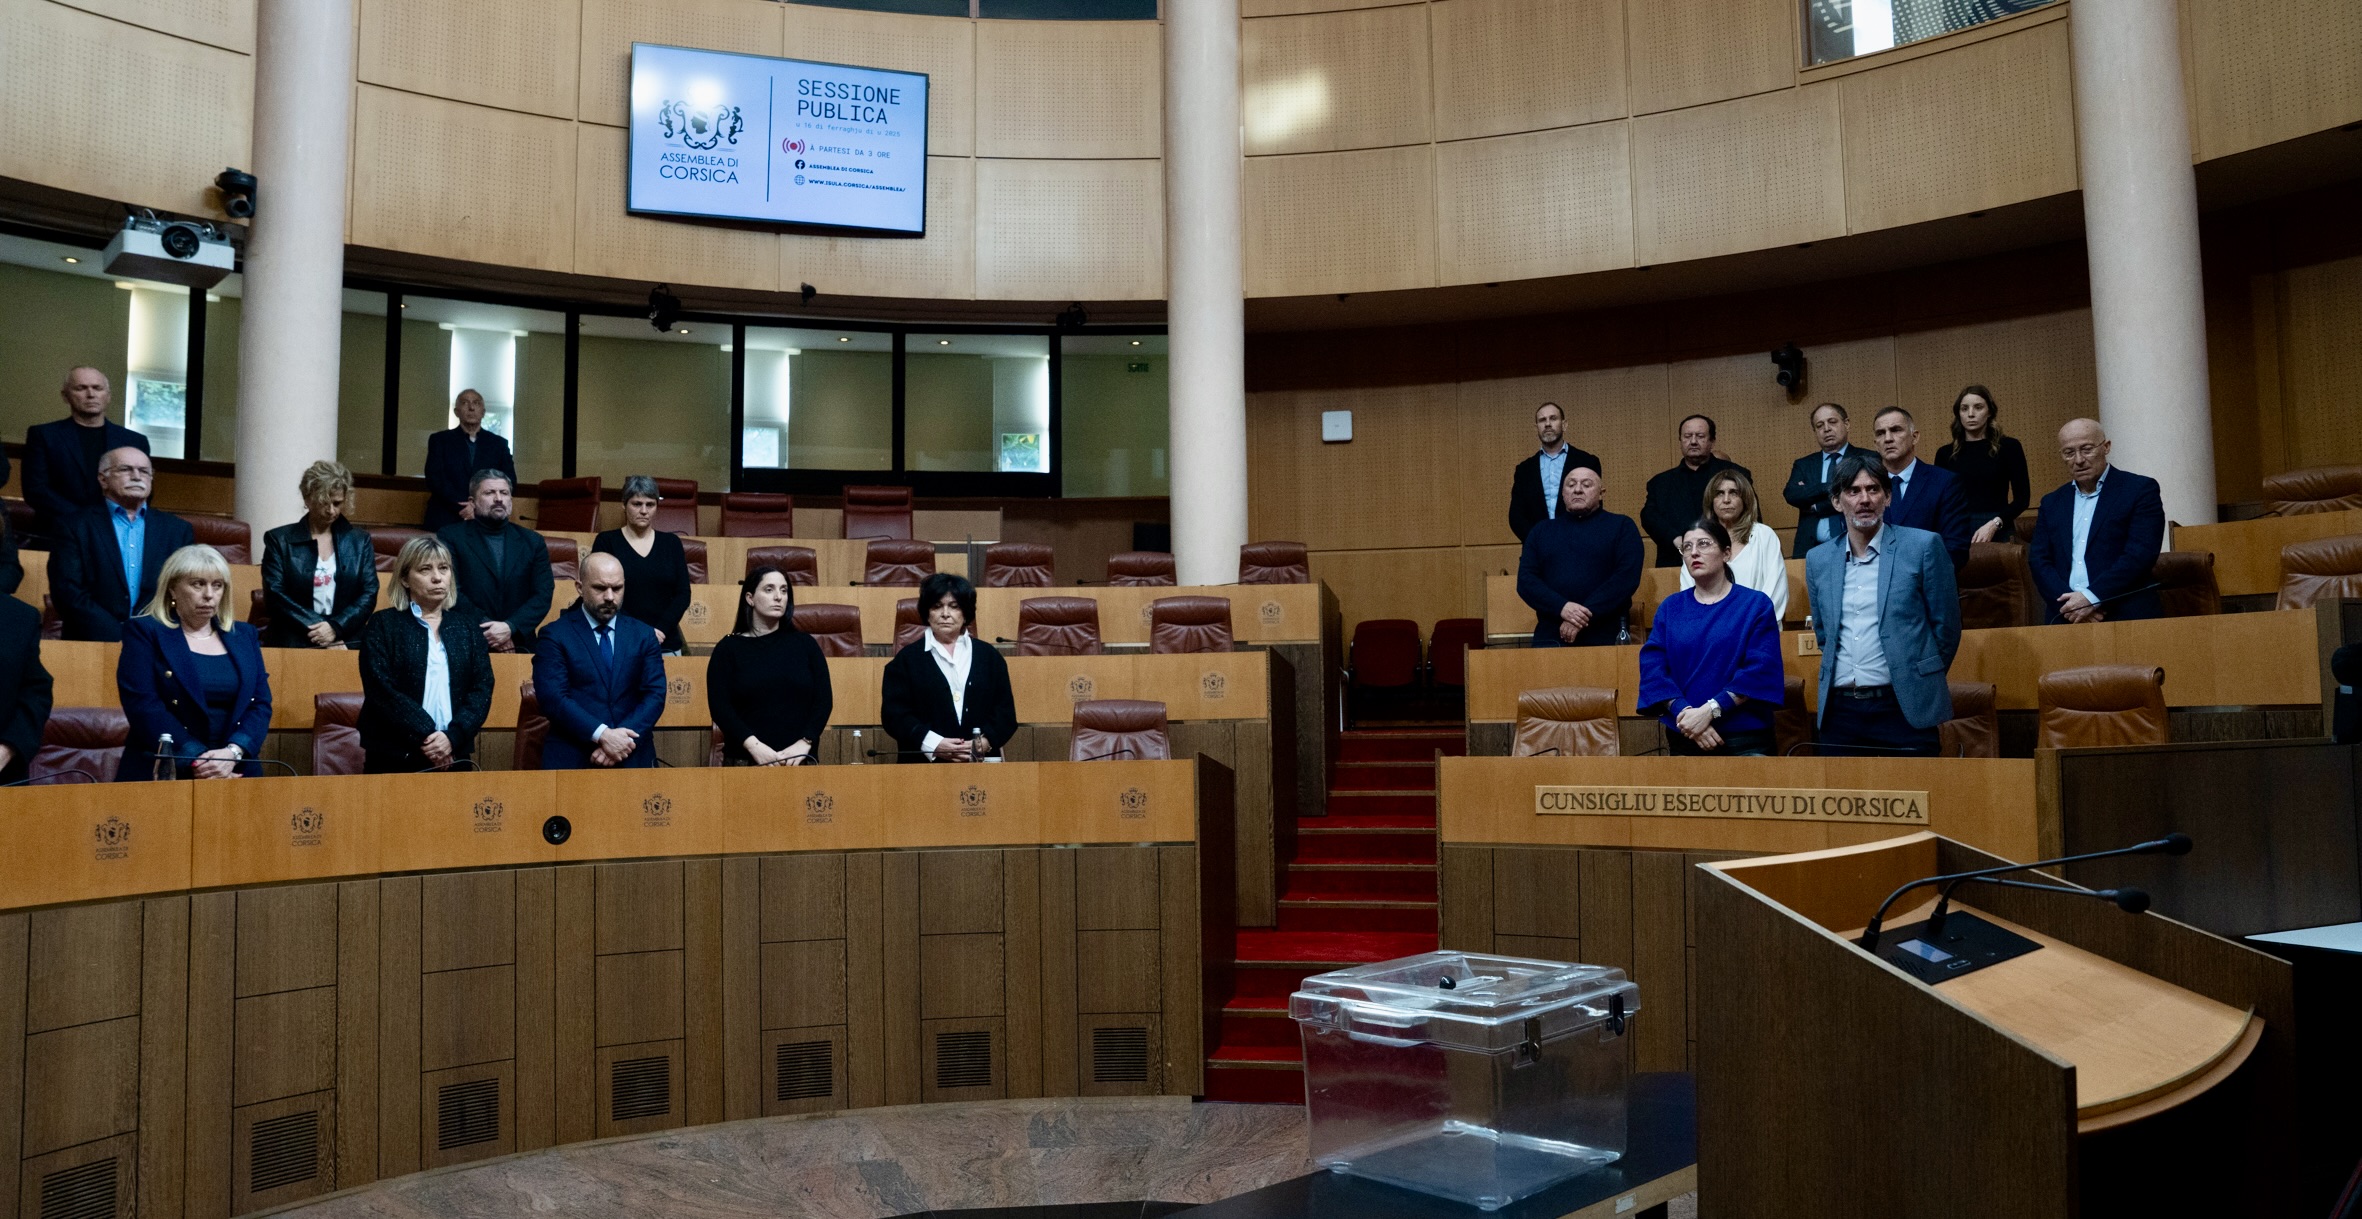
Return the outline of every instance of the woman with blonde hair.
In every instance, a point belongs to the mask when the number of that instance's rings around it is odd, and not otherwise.
[[[265,602],[269,609],[269,625],[262,636],[265,647],[340,648],[350,646],[375,607],[377,594],[374,547],[370,535],[345,518],[354,483],[350,472],[337,462],[316,461],[303,472],[298,486],[307,510],[305,519],[270,530],[264,537],[261,566]]]
[[[126,623],[118,667],[119,697],[128,722],[126,749],[116,776],[118,782],[187,777],[210,779],[260,773],[251,757],[261,749],[272,716],[272,698],[258,636],[252,626],[236,622],[229,601],[231,569],[223,555],[210,545],[192,544],[173,551],[159,572],[156,593],[141,613]]]
[[[365,756],[364,773],[407,773],[442,768],[472,756],[476,736],[487,717],[495,682],[487,644],[473,619],[450,611],[460,597],[450,551],[438,537],[414,536],[401,548],[391,574],[390,607],[371,616],[361,633],[361,676],[364,700],[357,727]]]
[[[1706,518],[1720,524],[1731,538],[1727,566],[1731,582],[1762,593],[1772,601],[1774,623],[1784,621],[1788,600],[1788,577],[1785,558],[1775,531],[1760,521],[1760,502],[1748,476],[1737,469],[1719,471],[1707,484],[1702,507]],[[1696,582],[1686,561],[1681,570],[1681,588],[1690,589]]]

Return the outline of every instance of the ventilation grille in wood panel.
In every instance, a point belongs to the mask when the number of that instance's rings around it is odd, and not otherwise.
[[[1149,1031],[1143,1026],[1110,1026],[1092,1029],[1092,1079],[1094,1083],[1147,1083],[1149,1078]]]
[[[255,1122],[250,1131],[249,1194],[258,1194],[319,1176],[319,1113],[313,1109]]]
[[[611,1121],[621,1122],[664,1116],[670,1112],[670,1059],[664,1055],[616,1061],[611,1069]]]
[[[936,1087],[941,1090],[990,1087],[993,1081],[991,1035],[988,1030],[940,1031],[936,1043]]]
[[[39,1219],[114,1219],[117,1212],[118,1160],[113,1156],[49,1173],[42,1178],[40,1185]]]
[[[437,1092],[437,1148],[442,1151],[498,1140],[500,1136],[500,1081],[495,1077],[444,1085]]]
[[[780,1102],[829,1098],[834,1094],[833,1047],[830,1041],[806,1041],[780,1044],[776,1047],[775,1097]]]

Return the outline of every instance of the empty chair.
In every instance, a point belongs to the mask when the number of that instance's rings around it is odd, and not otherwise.
[[[314,695],[315,714],[312,738],[312,774],[317,775],[354,775],[364,773],[365,755],[357,727],[364,699],[361,692],[340,691]]]
[[[431,536],[431,531],[412,527],[379,525],[367,526],[370,535],[375,556],[375,569],[380,572],[391,572],[402,547],[413,537]]]
[[[988,546],[985,551],[983,587],[1049,587],[1053,585],[1054,551],[1049,544],[1022,542],[1004,542]]]
[[[705,584],[710,582],[706,543],[702,540],[684,537],[681,541],[691,584]]]
[[[1485,648],[1484,621],[1479,618],[1456,618],[1437,621],[1431,633],[1429,644],[1430,681],[1437,686],[1462,687],[1466,685],[1467,651]]]
[[[685,534],[700,533],[697,504],[699,485],[696,480],[655,478],[660,500],[652,525],[655,530]]]
[[[746,559],[746,575],[765,566],[778,568],[788,579],[791,586],[813,586],[817,584],[817,556],[814,548],[801,546],[763,546],[749,548]]]
[[[1102,651],[1097,601],[1091,598],[1069,597],[1037,597],[1020,600],[1017,651],[1018,656],[1099,655]]]
[[[1308,549],[1304,543],[1285,541],[1249,542],[1241,547],[1239,584],[1301,584],[1310,582]]]
[[[1963,629],[2028,626],[2043,622],[2027,556],[2028,546],[2016,543],[1975,543],[1970,546],[1970,557],[1959,573],[1958,586]]]
[[[876,539],[871,541],[867,549],[866,567],[863,584],[875,586],[916,587],[935,572],[935,548],[931,542],[907,540]]]
[[[1411,695],[1415,690],[1421,661],[1421,640],[1417,623],[1407,619],[1371,619],[1357,624],[1353,631],[1346,673],[1348,688],[1347,715],[1351,719],[1354,694],[1366,703],[1376,698]]]
[[[1774,717],[1774,731],[1777,754],[1784,757],[1799,753],[1813,741],[1815,732],[1814,718],[1806,703],[1805,683],[1802,676],[1791,673],[1785,677],[1783,705]]]
[[[102,783],[114,781],[121,762],[128,734],[128,719],[120,707],[54,707],[42,733],[42,744],[29,765],[28,778],[40,779],[80,769]]]
[[[2349,465],[2295,470],[2264,477],[2262,488],[2270,515],[2287,516],[2362,508],[2362,466]]]
[[[1082,700],[1074,705],[1069,761],[1123,760],[1166,760],[1171,757],[1166,704],[1162,702],[1124,699]]]
[[[2169,720],[2162,691],[2163,669],[2133,665],[2095,665],[2043,673],[2038,682],[2039,748],[2063,748],[2166,744],[2170,739]]]
[[[2214,554],[2203,551],[2165,551],[2160,554],[2151,572],[2158,585],[2162,617],[2206,616],[2221,613],[2221,595],[2215,573]]]
[[[793,537],[794,497],[786,494],[731,492],[723,495],[721,501],[720,530],[723,537]]]
[[[37,519],[36,513],[28,502],[19,498],[0,499],[0,511],[5,513],[7,531],[9,535],[29,544],[31,540],[41,537],[35,527]],[[46,539],[41,539],[40,543],[32,548],[46,547]]]
[[[898,600],[895,609],[895,633],[893,647],[897,651],[921,640],[926,635],[926,627],[917,607],[916,597]],[[977,633],[977,624],[972,617],[967,623],[967,632],[973,638]]]
[[[550,722],[540,710],[533,683],[529,680],[519,686],[519,707],[513,745],[511,769],[523,771],[540,769],[543,746],[550,730]]]
[[[1996,688],[1992,683],[1951,681],[1949,687],[1954,717],[1939,724],[1940,756],[1995,758],[2000,756]]]
[[[45,591],[42,595],[42,612],[40,636],[44,641],[61,641],[63,637],[62,616],[57,612],[52,595]]]
[[[1130,551],[1111,555],[1107,564],[1107,582],[1112,586],[1175,586],[1177,582],[1175,557],[1169,552]]]
[[[1614,756],[1620,753],[1616,690],[1593,687],[1557,687],[1521,691],[1518,697],[1518,715],[1511,756]]]
[[[578,543],[572,538],[544,534],[543,539],[547,547],[553,579],[561,584],[578,579],[580,551]]]
[[[825,657],[858,657],[864,653],[860,607],[852,605],[820,603],[796,605],[791,613],[794,627],[814,639]]]
[[[599,531],[599,511],[602,483],[597,476],[565,479],[543,480],[538,484],[536,492],[538,502],[536,528],[544,533],[553,531],[595,533]]]
[[[844,487],[843,534],[848,539],[869,538],[912,539],[912,493],[910,488],[895,486],[849,486]]]
[[[2290,543],[2280,549],[2282,580],[2276,603],[2278,609],[2306,608],[2322,600],[2362,596],[2362,536],[2345,535]]]
[[[244,620],[267,638],[272,619],[265,590],[258,588],[250,591],[249,605]]]
[[[1150,603],[1151,630],[1149,647],[1152,654],[1231,652],[1234,648],[1231,620],[1231,603],[1228,598],[1208,596],[1176,596],[1156,599]]]
[[[234,565],[248,565],[253,564],[252,531],[246,522],[220,517],[192,515],[185,518],[191,527],[194,542],[211,546],[220,551],[227,562]]]

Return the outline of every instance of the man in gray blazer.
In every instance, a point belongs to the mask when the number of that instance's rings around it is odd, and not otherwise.
[[[1810,551],[1806,559],[1814,629],[1822,650],[1818,729],[1819,752],[1825,756],[1934,756],[1940,751],[1938,726],[1952,716],[1947,672],[1959,646],[1961,627],[1957,590],[1950,558],[1938,533],[1885,522],[1892,484],[1878,459],[1848,455],[1835,464],[1830,496],[1847,530]]]

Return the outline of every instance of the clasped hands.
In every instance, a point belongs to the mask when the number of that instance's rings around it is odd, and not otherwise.
[[[1572,644],[1576,642],[1578,634],[1593,622],[1593,614],[1588,608],[1578,603],[1570,601],[1563,605],[1560,612],[1559,637],[1563,643]]]
[[[1705,751],[1711,751],[1720,747],[1724,741],[1714,727],[1715,717],[1713,709],[1703,706],[1687,707],[1675,716],[1676,728],[1698,748]]]
[[[2057,607],[2062,618],[2069,623],[2078,624],[2105,620],[2104,612],[2081,593],[2070,591],[2057,597]]]
[[[614,767],[622,764],[636,749],[638,734],[632,730],[616,727],[610,727],[596,737],[597,745],[590,755],[590,760],[596,765],[603,767]]]
[[[773,750],[758,738],[750,735],[742,743],[752,761],[759,766],[782,766],[803,764],[811,759],[812,745],[808,739],[800,739],[783,750]]]

